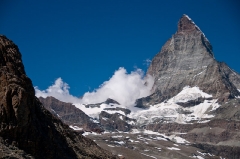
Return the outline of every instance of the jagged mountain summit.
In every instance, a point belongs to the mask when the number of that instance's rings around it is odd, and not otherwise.
[[[44,108],[43,106],[35,96],[34,88],[33,88],[31,80],[26,76],[20,53],[17,46],[11,41],[1,34],[0,39],[0,158],[50,158],[54,159],[93,158],[117,158],[107,151],[101,148],[90,139],[86,138],[79,133],[75,132]]]
[[[178,23],[178,29],[176,33],[165,43],[161,50],[153,59],[148,69],[147,74],[152,75],[155,79],[153,88],[152,92],[154,93],[149,97],[138,101],[138,105],[142,105],[147,106],[146,103],[151,104],[162,102],[167,99],[169,99],[174,96],[181,91],[186,86],[192,87],[197,86],[203,91],[209,94],[213,95],[213,99],[218,99],[218,102],[224,102],[230,99],[235,97],[240,96],[238,89],[240,89],[240,75],[232,70],[225,64],[219,62],[215,60],[212,47],[209,41],[204,34],[199,28],[187,15],[183,15]]]

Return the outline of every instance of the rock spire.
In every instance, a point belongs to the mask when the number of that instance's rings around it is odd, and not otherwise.
[[[184,14],[181,18],[178,23],[178,29],[177,31],[178,33],[183,32],[188,32],[196,30],[200,31],[199,27],[190,19],[188,15]]]
[[[178,23],[178,29],[176,33],[165,43],[161,50],[153,59],[148,69],[147,73],[155,78],[154,86],[152,90],[153,94],[146,98],[141,99],[137,101],[138,105],[142,105],[144,102],[153,104],[157,102],[161,102],[174,96],[182,90],[186,86],[197,86],[203,91],[213,95],[213,98],[217,98],[220,102],[240,95],[239,91],[240,75],[232,70],[226,65],[224,65],[215,60],[210,42],[199,28],[187,15],[183,15],[180,19]]]

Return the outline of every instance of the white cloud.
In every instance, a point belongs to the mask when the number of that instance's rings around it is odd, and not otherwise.
[[[109,81],[104,82],[100,87],[100,88],[93,92],[89,92],[85,93],[82,99],[83,103],[96,103],[101,102],[107,99],[107,98],[111,98],[126,106],[134,104],[136,99],[146,96],[150,95],[150,91],[152,87],[153,83],[153,79],[150,77],[145,78],[147,79],[143,79],[143,75],[144,75],[143,71],[139,69],[128,74],[124,68],[119,68],[114,74]],[[147,85],[144,83],[148,83]]]
[[[152,87],[153,83],[153,78],[149,76],[143,79],[144,74],[142,70],[138,69],[128,74],[125,68],[119,68],[109,80],[104,82],[99,88],[92,92],[88,92],[83,95],[82,100],[69,94],[69,88],[68,84],[63,82],[61,78],[57,79],[54,84],[47,89],[42,91],[35,87],[36,95],[37,97],[41,96],[43,97],[52,96],[60,100],[65,102],[78,103],[90,104],[91,103],[99,103],[104,101],[108,98],[111,98],[117,101],[122,105],[126,106],[130,106],[134,105],[136,99],[150,95],[150,91]]]
[[[64,81],[60,78],[58,78],[52,86],[49,86],[46,90],[42,90],[42,91],[37,88],[39,87],[34,87],[35,89],[35,94],[37,97],[41,97],[46,98],[47,96],[51,96],[56,98],[64,102],[79,103],[80,101],[80,99],[69,94],[69,90],[70,88],[67,83],[63,82]]]

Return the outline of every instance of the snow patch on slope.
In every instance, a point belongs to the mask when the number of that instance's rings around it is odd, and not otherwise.
[[[103,109],[108,108],[115,108],[120,105],[105,104],[101,104],[100,107],[87,108],[84,104],[74,104],[76,107],[80,109],[89,116],[93,118],[94,118],[98,119],[99,117],[99,113],[100,115],[101,111],[105,111],[109,113],[110,114],[118,113],[121,114],[125,115],[125,113],[121,111],[108,111]]]
[[[183,144],[185,144],[190,143],[190,142],[176,135],[180,133],[172,133],[174,134],[169,136],[164,134],[163,134],[149,130],[145,130],[141,131],[134,129],[135,132],[131,134],[144,133],[142,134],[155,135],[159,135],[159,136],[155,138],[158,140],[162,140],[166,141],[170,140],[176,143]]]
[[[84,129],[77,126],[74,126],[70,125],[69,127],[73,129],[74,130],[82,130]]]
[[[194,100],[200,97],[207,98],[213,97],[211,96],[213,95],[210,95],[206,93],[205,93],[197,87],[196,86],[194,87],[187,86],[183,88],[183,90],[174,97],[169,100],[169,102],[173,103],[184,102],[182,103],[192,100]]]
[[[167,147],[167,149],[172,150],[181,150],[179,148],[173,147]]]
[[[76,107],[80,109],[89,116],[93,118],[94,118],[98,119],[99,117],[99,113],[100,115],[101,111],[104,111],[110,114],[113,114],[118,113],[124,116],[127,116],[123,111],[119,110],[105,110],[105,108],[115,108],[120,107],[129,109],[129,107],[123,106],[124,105],[110,104],[112,103],[108,104],[107,104],[104,103],[100,105],[100,107],[86,108],[84,104],[74,104]],[[132,112],[141,111],[142,109],[134,107],[131,108],[130,109]]]
[[[193,76],[195,77],[202,74],[205,70],[206,72],[206,69],[201,72]]]
[[[152,106],[148,109],[147,110],[143,110],[133,113],[130,114],[131,117],[137,119],[138,123],[138,124],[143,125],[153,123],[158,123],[160,122],[167,123],[171,122],[184,123],[184,124],[189,123],[192,121],[201,121],[202,119],[206,119],[214,117],[213,115],[208,115],[207,113],[209,109],[212,111],[216,109],[220,106],[216,101],[218,101],[216,99],[208,100],[204,100],[204,102],[194,106],[190,107],[183,107],[177,104],[178,102],[184,103],[189,101],[194,100],[200,97],[205,98],[209,98],[213,96],[206,93],[205,93],[197,87],[191,87],[187,86],[183,88],[183,89],[180,93],[175,96],[167,101]]]
[[[237,90],[240,92],[240,89]],[[240,96],[236,97],[239,98],[240,98]]]
[[[141,152],[142,155],[147,156],[151,158],[158,159],[156,157],[142,153]]]

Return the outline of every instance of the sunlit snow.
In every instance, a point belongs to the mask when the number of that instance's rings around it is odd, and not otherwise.
[[[184,123],[188,123],[195,120],[196,121],[200,121],[203,119],[206,123],[206,119],[214,117],[213,115],[208,115],[206,111],[210,109],[212,111],[217,109],[217,108],[221,106],[218,104],[216,99],[206,100],[204,100],[204,102],[194,106],[185,108],[177,104],[178,102],[184,103],[193,100],[195,100],[200,97],[205,98],[211,98],[212,96],[202,91],[197,87],[193,87],[185,86],[182,91],[174,97],[170,99],[167,101],[151,106],[149,109],[145,110],[137,111],[133,113],[130,114],[131,117],[137,119],[138,123],[138,124],[143,125],[151,123],[155,123],[160,120],[162,120],[167,123],[170,122]],[[179,111],[189,112],[185,114],[179,113]]]
[[[122,141],[113,141],[116,143],[121,145],[126,144]]]
[[[151,158],[158,159],[156,157],[142,153],[140,154],[147,156]]]
[[[116,135],[118,136],[112,136],[112,138],[122,138],[124,136],[120,135]]]
[[[196,86],[194,87],[187,86],[183,88],[183,90],[174,97],[169,100],[169,102],[173,103],[184,102],[191,101],[189,100],[194,100],[200,97],[207,98],[209,98],[213,96],[211,95],[210,95],[206,93],[205,93],[197,87]]]
[[[86,132],[86,131],[81,135],[86,136],[91,134],[92,135],[100,135],[98,133],[92,132]]]
[[[109,114],[113,114],[118,113],[124,115],[126,114],[122,111],[118,110],[119,111],[113,110],[103,110],[106,108],[115,108],[120,106],[116,104],[107,105],[109,104],[101,104],[100,107],[88,108],[84,106],[86,105],[82,104],[74,104],[76,107],[80,109],[84,112],[89,116],[93,118],[97,118],[98,120],[99,116],[99,113],[100,115],[101,111],[105,111],[109,113]]]
[[[173,147],[169,147],[166,149],[173,150],[181,150],[179,148]]]
[[[205,159],[203,157],[199,156],[193,156],[193,158],[201,159]]]
[[[74,126],[70,125],[69,127],[73,129],[74,130],[82,130],[84,129],[77,126]]]

